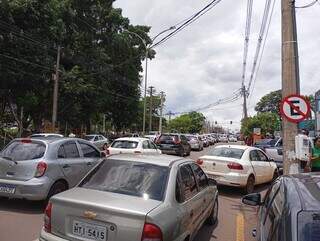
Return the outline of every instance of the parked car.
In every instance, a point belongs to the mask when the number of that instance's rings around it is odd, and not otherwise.
[[[209,141],[207,137],[203,135],[200,136],[203,142],[203,146],[205,147],[209,147],[210,146]]]
[[[255,185],[270,182],[278,176],[278,170],[274,161],[268,158],[266,154],[258,148],[239,145],[222,145],[214,148],[207,154],[199,158],[197,162],[209,177],[215,179],[219,184],[244,188],[247,193],[253,192]]]
[[[109,144],[109,142],[107,138],[102,135],[96,134],[89,134],[91,135],[87,135],[83,138],[88,141],[89,141],[93,144],[97,146],[98,149],[99,147],[100,151],[105,144]]]
[[[275,147],[277,142],[278,142],[278,139],[262,139],[258,141],[254,144],[254,146],[263,150],[267,149],[265,148]]]
[[[305,173],[291,176],[281,176],[274,182],[267,192],[263,201],[260,193],[249,194],[243,198],[242,202],[248,205],[259,207],[259,214],[257,228],[253,230],[253,236],[257,238],[260,241],[266,241],[270,240],[275,241],[291,240],[308,241],[318,241],[320,236],[320,201],[319,196],[320,192],[319,188],[320,184],[320,177],[319,173]]]
[[[238,141],[236,137],[232,135],[231,134],[228,138],[228,142],[237,142]]]
[[[44,138],[40,139],[32,138],[30,139],[15,139],[8,144],[0,154],[0,196],[12,198],[21,198],[31,200],[44,200],[55,194],[73,187],[83,178],[86,173],[100,161],[102,160],[102,155],[97,148],[87,141],[75,138],[62,138],[50,139]]]
[[[64,137],[63,135],[54,133],[36,133],[38,134],[33,134],[28,137],[31,138],[37,138],[41,137],[48,138],[60,138]]]
[[[119,138],[114,141],[107,150],[108,154],[119,154],[123,153],[138,154],[161,154],[161,151],[153,142],[146,138],[129,137],[125,137],[123,138]]]
[[[228,136],[225,134],[221,134],[220,136],[219,134],[218,141],[221,142],[227,143],[228,141]]]
[[[192,135],[187,135],[188,142],[190,145],[192,150],[196,150],[199,151],[203,150],[204,146],[203,148],[203,142],[200,136]]]
[[[159,148],[162,152],[164,154],[172,154],[182,156],[189,156],[191,151],[191,147],[185,135],[175,133],[173,134],[161,134],[159,138],[157,139],[156,143]]]
[[[207,179],[206,175],[194,161],[165,155],[148,156],[140,155],[126,155],[122,154],[109,157],[94,168],[81,182],[77,187],[54,196],[50,200],[45,211],[44,226],[40,235],[40,241],[94,240],[131,241],[171,241],[192,240],[205,221],[211,225],[216,223],[218,215],[218,191],[214,182]]]
[[[145,135],[144,138],[148,138],[150,141],[155,142],[157,137],[157,135]]]

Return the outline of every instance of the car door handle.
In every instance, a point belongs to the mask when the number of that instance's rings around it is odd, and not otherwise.
[[[64,166],[63,164],[63,168],[69,168],[71,166],[69,164],[65,164]]]
[[[87,165],[90,166],[93,164],[91,162],[87,162]]]

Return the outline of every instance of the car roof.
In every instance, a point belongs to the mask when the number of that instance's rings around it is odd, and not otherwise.
[[[149,140],[148,138],[138,137],[121,137],[123,138],[118,138],[114,140],[117,141],[134,141],[138,142],[143,141],[147,141],[145,140],[149,141]]]
[[[35,133],[31,135],[31,137],[36,135],[43,136],[58,136],[63,137],[63,135],[58,133]]]
[[[166,155],[162,155],[156,154],[158,155],[146,155],[128,154],[118,154],[107,157],[107,159],[120,160],[136,162],[140,162],[157,165],[162,166],[171,166],[176,162],[182,162],[191,161],[191,160],[176,156]]]
[[[228,148],[234,148],[243,150],[252,149],[257,149],[259,148],[250,147],[252,146],[240,145],[219,145],[214,148],[219,148],[223,147]]]
[[[312,173],[302,173],[283,177],[288,178],[292,180],[296,189],[296,191],[298,194],[300,201],[299,205],[301,205],[304,211],[305,210],[319,210],[320,208],[320,173],[314,172],[315,173],[311,172]],[[287,195],[291,195],[289,191]],[[290,201],[291,199],[289,196],[288,200]]]

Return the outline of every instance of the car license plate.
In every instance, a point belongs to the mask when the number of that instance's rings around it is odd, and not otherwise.
[[[102,241],[106,241],[107,239],[107,228],[103,226],[97,225],[95,225],[79,221],[75,220],[73,222],[73,226],[72,233],[77,236],[92,240]]]
[[[0,184],[0,193],[3,193],[14,194],[15,192],[16,187],[14,185],[4,184]]]

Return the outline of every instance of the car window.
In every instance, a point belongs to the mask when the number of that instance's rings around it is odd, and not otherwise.
[[[98,136],[95,136],[94,141],[98,141],[99,140]]]
[[[269,161],[268,160],[267,156],[263,153],[261,151],[257,151],[257,152],[259,156],[260,161],[265,162]]]
[[[208,181],[206,175],[203,171],[199,166],[195,164],[192,164],[190,165],[195,175],[197,182],[199,186],[200,190],[202,190],[208,187]]]
[[[262,217],[263,223],[265,222],[266,218],[266,216],[275,197],[275,196],[278,192],[280,188],[280,181],[276,181],[268,190],[265,196],[264,203],[263,202],[263,207],[262,212],[263,210]]]
[[[80,157],[79,152],[77,146],[75,142],[68,142],[64,144],[63,143],[65,153],[65,157],[68,158],[76,158]]]
[[[148,141],[143,141],[142,145],[143,149],[149,149],[149,145]]]
[[[113,148],[131,149],[133,149],[137,148],[138,144],[138,142],[133,141],[119,140],[118,141],[114,141],[111,146]]]
[[[37,159],[43,157],[46,150],[46,146],[42,143],[29,140],[22,140],[20,141],[14,141],[9,144],[2,152],[0,155],[11,159],[14,161],[18,161],[31,160]]]
[[[100,157],[100,154],[96,149],[85,143],[80,142],[80,146],[83,153],[83,156],[86,157]]]
[[[83,138],[84,139],[90,141],[92,141],[94,138],[94,136],[90,136],[88,135]]]
[[[150,141],[146,141],[148,142],[149,149],[157,149],[154,144]]]
[[[64,150],[64,145],[61,145],[58,150],[58,158],[66,158],[65,149]]]
[[[195,178],[191,169],[189,165],[184,165],[180,167],[180,171],[182,186],[182,190],[183,196],[185,201],[193,197],[197,192],[197,188]]]
[[[177,202],[182,203],[184,201],[184,197],[182,189],[183,183],[182,185],[181,176],[179,175],[177,175],[176,182],[175,194]]]
[[[213,148],[212,151],[209,151],[208,155],[215,156],[224,157],[228,157],[232,158],[241,159],[244,152],[244,150],[235,148],[225,147],[216,147],[218,148]]]
[[[141,162],[125,161],[121,160],[108,159],[100,163],[80,184],[79,187],[107,192],[117,193],[132,196],[141,197],[147,199],[152,199],[161,201],[164,197],[170,170],[168,167],[155,165]]]
[[[256,150],[252,150],[251,152],[250,150],[250,160],[256,162],[260,161],[260,158],[258,152]]]

